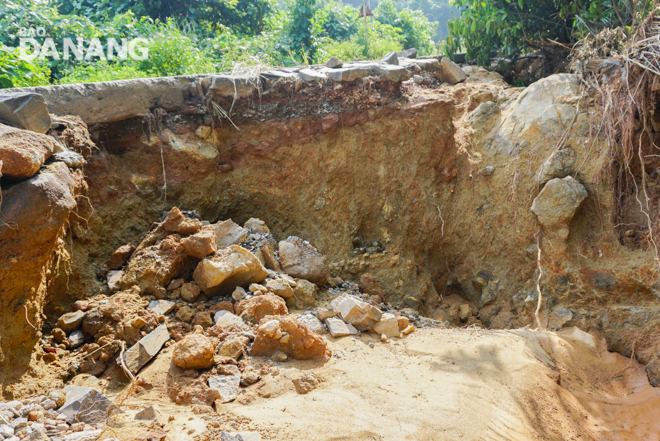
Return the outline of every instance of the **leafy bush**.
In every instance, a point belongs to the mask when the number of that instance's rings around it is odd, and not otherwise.
[[[339,1],[329,0],[324,7],[317,9],[314,20],[316,28],[320,28],[319,37],[328,37],[333,40],[338,41],[343,41],[347,40],[353,35],[359,31],[358,12],[355,8],[345,5]]]
[[[395,4],[392,0],[385,0],[380,2],[378,6],[374,11],[374,18],[379,22],[400,29],[402,34],[403,40],[402,42],[405,48],[417,48],[422,55],[428,55],[436,52],[436,48],[432,38],[435,33],[438,26],[438,22],[430,22],[421,11],[413,11],[409,9],[404,9],[400,12],[397,12]]]
[[[272,0],[218,0],[210,1],[188,0],[72,0],[56,0],[59,11],[63,14],[71,14],[89,17],[96,21],[103,21],[116,15],[131,11],[140,16],[145,16],[164,21],[171,18],[187,21],[196,25],[199,29],[216,30],[223,26],[228,26],[241,34],[254,35],[264,30],[267,18],[274,12],[275,4]]]
[[[329,39],[323,41],[319,49],[318,56],[319,61],[323,61],[335,55],[342,60],[347,61],[357,58],[364,59],[376,59],[381,57],[391,51],[400,51],[403,47],[402,40],[403,38],[399,30],[389,25],[381,23],[377,21],[373,21],[369,26],[368,39],[365,43],[365,35],[363,31],[352,35],[350,39],[339,43]]]
[[[149,77],[149,73],[138,70],[135,65],[114,63],[111,64],[106,61],[100,61],[93,65],[80,65],[69,70],[64,77],[59,80],[59,84],[70,84],[108,81]]]
[[[314,41],[312,30],[315,11],[316,0],[293,0],[290,4],[291,18],[289,22],[287,31],[290,42],[290,49],[293,54],[307,60],[313,59],[316,51],[316,45]]]
[[[30,62],[20,59],[18,50],[9,48],[0,43],[0,88],[22,87],[26,87],[48,85],[50,81],[50,71],[46,63],[34,62]]]
[[[482,65],[489,65],[491,51],[496,49],[508,56],[513,56],[532,49],[562,48],[570,45],[585,32],[598,31],[604,26],[629,26],[634,19],[641,19],[652,7],[652,2],[646,0],[490,0],[453,0],[453,4],[461,9],[462,17],[448,21],[449,35],[445,42],[446,51],[449,55],[465,49],[469,59],[475,60]]]
[[[148,58],[138,62],[138,69],[150,76],[167,76],[206,73],[215,73],[215,68],[209,56],[199,49],[194,34],[186,35],[178,28],[171,18],[167,23],[157,23],[147,37],[149,41],[148,47],[149,51]]]

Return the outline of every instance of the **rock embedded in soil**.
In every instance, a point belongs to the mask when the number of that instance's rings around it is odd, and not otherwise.
[[[569,225],[577,210],[588,195],[587,191],[581,183],[571,176],[568,176],[562,179],[556,178],[549,181],[534,200],[532,204],[531,210],[537,217],[539,222],[547,234],[565,240],[569,237]]]
[[[85,313],[81,311],[74,311],[76,312],[67,313],[61,316],[57,323],[57,327],[61,329],[67,333],[67,334],[75,330],[80,327],[82,323],[85,316]]]
[[[0,161],[2,161],[2,170],[3,178],[20,181],[33,177],[39,170],[43,166],[45,161],[51,156],[55,148],[55,143],[53,139],[48,136],[14,128],[0,124]]]
[[[312,391],[318,386],[320,382],[317,376],[311,373],[304,373],[297,376],[292,380],[298,394],[306,394]]]
[[[279,254],[281,267],[285,273],[293,277],[308,280],[318,285],[322,285],[326,283],[330,270],[325,261],[325,257],[320,253],[308,242],[294,236],[292,236],[279,243]]]
[[[237,245],[232,245],[202,260],[194,271],[193,278],[203,292],[211,296],[219,295],[234,290],[236,286],[241,286],[261,282],[267,277],[268,273],[256,256],[247,250]]]
[[[209,387],[217,392],[219,397],[218,401],[222,404],[233,401],[237,398],[241,380],[241,375],[233,375],[231,376],[222,376],[209,378],[208,383]]]
[[[102,423],[119,411],[119,408],[112,403],[108,398],[94,389],[89,387],[85,387],[69,385],[62,390],[66,395],[66,402],[58,411],[62,414],[66,415],[66,422],[69,424],[77,423],[96,424]]]
[[[152,405],[141,411],[136,414],[135,417],[136,420],[144,420],[155,421],[158,425],[163,426],[169,422],[167,418],[157,405]]]
[[[185,337],[175,345],[173,353],[173,360],[176,365],[183,369],[191,369],[200,370],[209,368],[213,366],[214,362],[215,347],[210,339],[202,334],[190,334]]]
[[[345,295],[332,301],[331,303],[335,311],[339,313],[342,319],[347,323],[352,325],[360,331],[366,331],[372,329],[376,323],[380,321],[383,313],[377,308],[367,303],[360,300],[355,296]]]
[[[218,355],[224,357],[228,357],[237,360],[245,353],[248,346],[250,342],[249,338],[243,335],[237,335],[232,337],[228,337],[222,344],[218,351]]]
[[[367,294],[379,296],[382,299],[386,299],[386,294],[384,290],[383,290],[374,276],[368,273],[361,274],[360,280],[359,287],[361,291]]]
[[[379,334],[383,334],[390,338],[399,337],[400,335],[399,324],[397,318],[392,314],[388,313],[384,313],[382,316],[380,321],[373,326],[373,331]]]
[[[166,325],[163,323],[146,336],[141,339],[124,353],[124,361],[127,367],[133,374],[137,374],[141,368],[149,362],[160,350],[165,343],[170,339],[170,335]]]
[[[109,270],[118,270],[122,268],[126,263],[129,259],[135,250],[135,246],[131,244],[127,244],[122,246],[115,250],[111,256],[105,264]]]
[[[327,344],[323,338],[309,329],[305,324],[298,322],[295,318],[288,316],[283,317],[269,317],[263,320],[260,325],[255,331],[255,339],[250,351],[252,355],[259,356],[268,356],[279,350],[283,352],[289,357],[300,360],[316,358],[322,359],[327,358],[331,355],[331,351],[327,348]]]
[[[328,331],[332,337],[336,338],[351,335],[358,335],[358,330],[351,325],[346,323],[342,320],[338,318],[331,317],[326,319],[325,321]]]
[[[181,286],[180,291],[180,296],[182,300],[192,303],[199,297],[200,293],[200,289],[198,285],[194,282],[189,282],[191,283],[186,283]]]
[[[286,315],[288,312],[285,301],[281,297],[270,294],[251,297],[241,301],[234,306],[237,314],[245,318],[252,323],[259,323],[264,317],[274,315]]]
[[[214,324],[218,326],[223,327],[236,326],[241,327],[245,324],[243,320],[239,317],[232,313],[228,311],[223,310],[215,313],[214,320]]]

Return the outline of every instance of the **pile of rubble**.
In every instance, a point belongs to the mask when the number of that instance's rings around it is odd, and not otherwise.
[[[164,348],[172,346],[172,362],[194,381],[171,384],[169,395],[176,403],[218,405],[237,399],[239,388],[257,383],[273,364],[255,368],[251,363],[252,356],[263,356],[280,363],[290,358],[326,360],[332,355],[323,333],[336,338],[369,331],[377,333],[382,341],[406,335],[416,330],[408,317],[390,309],[376,280],[368,274],[363,275],[360,286],[332,276],[323,256],[307,241],[294,236],[277,242],[263,221],[252,218],[241,227],[229,219],[212,224],[200,220],[196,214],[172,208],[137,246],[128,244],[115,251],[99,274],[107,280],[108,294],[74,302],[73,311],[61,316],[50,333],[41,340],[44,361],[66,366],[68,378],[84,373],[98,377],[107,370],[121,370],[131,379]],[[92,419],[83,415],[84,406],[78,406],[73,414],[67,414],[67,404],[58,403],[59,412],[67,415],[68,421],[82,421],[88,424],[98,424],[118,409],[94,389],[97,403],[107,401],[107,406],[96,408]],[[67,402],[81,395],[81,388],[69,385],[64,390]],[[134,386],[137,392],[151,386],[138,376]],[[411,319],[419,320],[419,315],[404,311]],[[302,314],[289,314],[289,310],[299,310]]]
[[[107,398],[92,388],[69,385],[62,390],[54,390],[46,396],[39,396],[21,401],[13,401],[0,403],[0,439],[11,441],[17,441],[24,439],[31,441],[90,441],[98,439],[102,432],[104,423],[107,417],[118,411],[117,407]],[[116,441],[113,437],[107,441]]]

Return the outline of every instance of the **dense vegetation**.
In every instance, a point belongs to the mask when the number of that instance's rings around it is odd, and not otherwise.
[[[265,65],[269,66],[296,65],[323,62],[331,56],[338,56],[343,60],[377,58],[392,50],[415,47],[423,54],[438,54],[437,35],[438,23],[431,20],[419,10],[408,9],[405,0],[382,0],[374,9],[374,16],[368,20],[368,38],[364,31],[364,21],[358,18],[358,8],[338,0],[238,0],[4,0],[0,4],[0,87],[16,87],[159,76],[230,71],[236,66]],[[98,43],[106,55],[108,43],[111,38],[116,40],[142,38],[150,56],[143,60],[89,56],[89,49]],[[20,57],[20,37],[32,37],[45,50],[48,37],[52,39],[59,56],[36,57],[30,60]],[[87,57],[63,59],[63,46],[67,38],[80,45]],[[447,0],[414,0],[411,5],[429,6],[439,4],[449,8]]]
[[[653,8],[653,1],[644,0],[452,0],[461,12],[461,17],[448,21],[449,35],[445,42],[445,51],[449,54],[465,50],[468,59],[475,60],[482,65],[489,65],[492,51],[496,50],[503,56],[514,58],[519,55],[533,51],[559,51],[567,53],[576,41],[587,33],[596,34],[605,27],[615,28],[620,27],[628,32]]]

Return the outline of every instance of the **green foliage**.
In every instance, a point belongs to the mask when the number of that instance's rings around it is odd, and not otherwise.
[[[359,24],[357,19],[358,15],[358,11],[353,7],[344,5],[341,1],[337,2],[330,0],[322,7],[317,10],[314,20],[315,26],[322,28],[319,37],[328,37],[333,40],[338,41],[343,41],[347,40],[359,30]]]
[[[147,59],[138,62],[138,69],[150,76],[167,76],[206,73],[214,73],[215,69],[210,58],[197,47],[195,36],[184,34],[171,19],[166,23],[157,23],[148,37],[149,41],[148,47],[149,55]]]
[[[290,49],[293,54],[306,58],[313,58],[317,49],[313,37],[313,20],[315,13],[316,0],[293,0],[291,7],[291,19],[288,25],[287,33],[290,41]]]
[[[617,26],[628,27],[634,19],[640,19],[651,9],[652,1],[626,0],[452,0],[454,5],[462,9],[461,17],[448,22],[449,36],[445,41],[445,48],[448,55],[465,50],[469,59],[475,60],[482,65],[489,65],[491,51],[496,49],[508,56],[513,56],[532,49],[554,46],[570,46],[578,38],[586,32],[596,32],[606,26]]]
[[[165,21],[170,18],[186,21],[192,23],[201,30],[213,31],[225,26],[231,27],[235,32],[250,35],[254,35],[265,29],[266,20],[275,11],[274,2],[270,0],[215,0],[211,1],[187,0],[57,0],[58,10],[63,14],[73,14],[89,17],[96,21],[100,21],[131,11],[137,15]]]
[[[430,22],[421,11],[413,11],[409,9],[404,9],[397,13],[396,4],[391,0],[382,0],[374,11],[374,16],[377,21],[394,27],[400,29],[403,37],[403,44],[405,48],[417,48],[421,55],[428,55],[436,52],[435,44],[432,38],[435,33],[438,26],[438,22]]]
[[[376,59],[381,57],[391,51],[399,51],[404,48],[402,43],[403,37],[398,29],[386,24],[383,24],[377,21],[373,21],[369,26],[368,39],[366,42],[363,29],[355,34],[353,34],[349,40],[338,42],[329,39],[323,42],[319,49],[319,60],[325,60],[334,56],[346,61],[356,58],[365,59]]]
[[[17,49],[11,49],[0,43],[0,88],[22,87],[26,87],[48,85],[50,81],[50,71],[46,63],[32,62],[26,61],[19,58],[19,54]]]
[[[134,65],[128,64],[113,63],[111,64],[104,60],[92,65],[80,65],[68,71],[66,75],[59,80],[59,84],[69,84],[108,81],[148,77],[149,73],[141,71]]]

